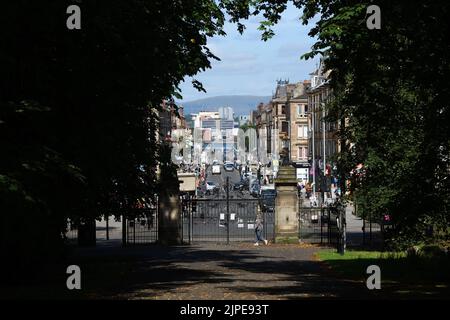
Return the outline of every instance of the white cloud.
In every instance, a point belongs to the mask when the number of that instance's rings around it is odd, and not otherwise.
[[[289,78],[292,82],[307,79],[315,67],[316,60],[300,60],[300,56],[309,51],[315,40],[309,37],[308,33],[313,24],[304,27],[298,19],[300,15],[299,10],[290,5],[279,24],[274,29],[276,35],[270,40],[266,42],[260,41],[262,31],[256,30],[262,17],[254,17],[244,23],[248,26],[243,35],[239,34],[236,29],[236,25],[227,24],[225,28],[228,35],[224,37],[209,38],[208,46],[213,53],[221,59],[221,61],[212,61],[212,68],[194,77],[202,82],[208,94],[199,93],[191,87],[189,78],[181,87],[183,91],[184,101],[193,100],[218,95],[236,94],[271,95],[276,85],[275,80],[281,78]]]

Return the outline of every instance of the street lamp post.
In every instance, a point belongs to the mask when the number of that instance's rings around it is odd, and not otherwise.
[[[227,243],[229,246],[230,238],[230,232],[229,227],[230,219],[229,200],[229,177],[227,177],[226,180],[226,214],[227,232]]]
[[[322,119],[323,125],[322,123],[323,137],[323,173],[324,181],[327,181],[325,180],[326,174],[326,131],[325,112],[325,105],[322,101],[321,103],[322,115]],[[323,188],[323,203],[325,203],[325,188]],[[322,185],[324,186],[326,182]]]
[[[316,189],[316,175],[315,148],[315,113],[316,107],[315,98],[313,95],[312,100],[312,131],[311,129],[312,135],[312,162],[313,182],[313,198],[315,197]]]

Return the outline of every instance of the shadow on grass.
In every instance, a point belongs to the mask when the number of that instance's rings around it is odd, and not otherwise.
[[[403,254],[396,254],[382,253],[374,251],[347,251],[344,256],[339,256],[336,252],[322,251],[318,255],[321,260],[330,268],[332,273],[338,277],[353,280],[357,280],[366,279],[370,274],[366,274],[367,266],[374,265],[379,266],[381,271],[381,282],[382,290],[374,290],[379,297],[410,298],[427,298],[425,297],[450,299],[450,259],[447,257],[418,257],[410,258]]]

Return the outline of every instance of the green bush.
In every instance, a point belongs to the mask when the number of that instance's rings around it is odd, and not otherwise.
[[[427,258],[441,258],[447,256],[447,248],[439,244],[429,244],[423,246],[418,250],[418,254],[420,257]]]

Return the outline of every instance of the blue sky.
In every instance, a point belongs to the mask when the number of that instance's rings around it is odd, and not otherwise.
[[[194,78],[202,82],[207,93],[199,92],[191,86],[191,78],[186,78],[180,87],[182,92],[184,102],[221,95],[259,95],[264,96],[271,95],[276,86],[276,79],[289,79],[291,83],[309,78],[309,74],[314,70],[318,61],[317,57],[312,60],[300,60],[300,56],[309,51],[315,41],[307,35],[317,19],[312,20],[306,27],[298,20],[301,14],[300,10],[290,5],[284,13],[278,25],[273,28],[276,34],[273,38],[265,42],[261,40],[261,31],[257,30],[262,17],[256,17],[244,22],[247,28],[241,36],[237,31],[236,26],[227,22],[225,29],[227,36],[211,38],[208,42],[208,46],[215,55],[219,57],[222,61],[212,61],[212,68],[204,72],[197,74]]]

